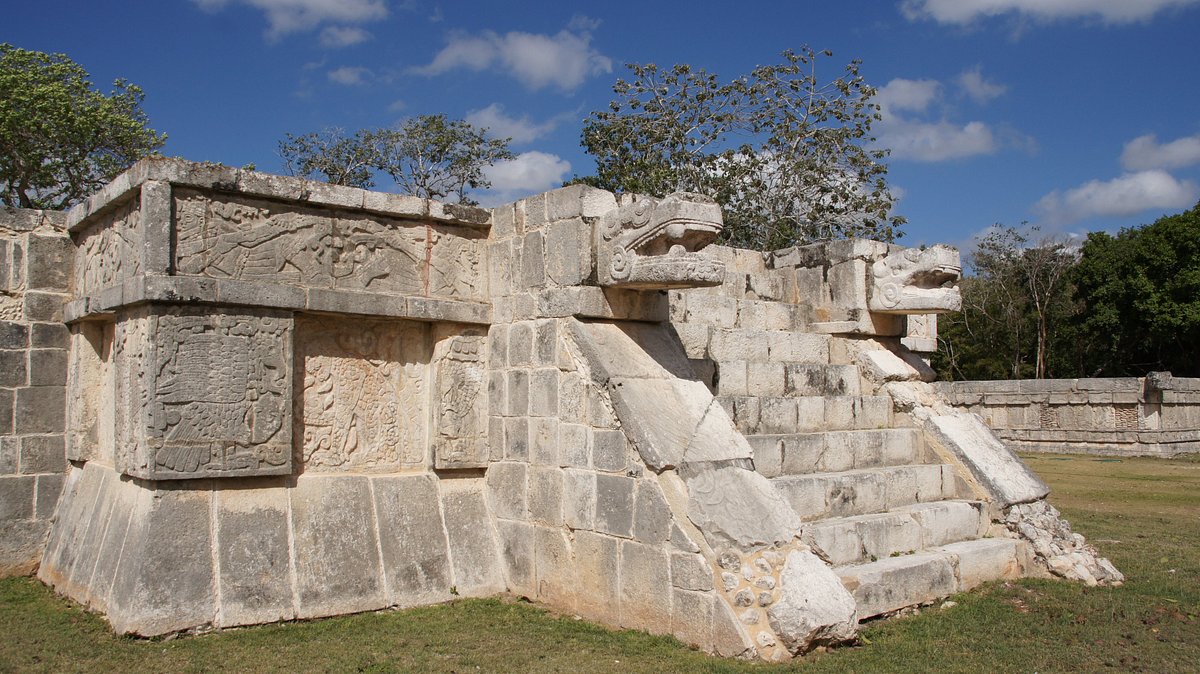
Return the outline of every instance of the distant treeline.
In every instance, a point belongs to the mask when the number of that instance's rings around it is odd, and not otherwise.
[[[1103,232],[1090,233],[1080,246],[1059,238],[1031,241],[1017,229],[999,226],[964,255],[971,271],[962,281],[963,312],[939,317],[939,351],[932,361],[941,378],[958,380],[1140,376],[1150,371],[1170,370],[1176,376],[1200,377],[1200,203],[1191,210],[1162,218],[1149,225],[1124,229],[1114,236]]]

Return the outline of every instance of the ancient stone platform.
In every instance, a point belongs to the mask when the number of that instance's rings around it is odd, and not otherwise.
[[[974,416],[945,404],[922,357],[936,345],[936,314],[957,309],[958,253],[940,245],[921,251],[857,239],[764,253],[710,246],[722,227],[720,206],[698,194],[635,198],[576,185],[487,210],[161,158],[140,163],[55,225],[38,225],[57,242],[37,259],[59,259],[49,290],[23,284],[25,317],[14,315],[13,342],[31,365],[40,350],[37,379],[60,404],[57,420],[35,428],[19,413],[20,475],[0,478],[0,502],[30,523],[24,538],[9,524],[2,538],[58,591],[105,614],[116,631],[144,635],[340,614],[509,592],[608,624],[668,634],[717,654],[779,660],[854,637],[859,620],[939,598],[995,578],[1051,573],[1092,583],[1121,579],[1044,501],[1048,489]],[[23,457],[36,457],[38,444],[61,442],[65,458],[55,465]]]

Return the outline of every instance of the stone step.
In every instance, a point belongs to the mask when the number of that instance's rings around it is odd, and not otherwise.
[[[716,386],[718,395],[739,396],[797,397],[802,396],[852,396],[861,394],[861,380],[856,366],[807,363],[738,361],[720,361],[716,367]]]
[[[893,424],[893,404],[890,396],[716,396],[718,400],[734,420],[739,430],[744,434],[787,434],[817,431],[858,430],[890,428]]]
[[[922,431],[911,428],[881,429],[762,435],[750,435],[746,437],[754,451],[755,467],[760,474],[770,478],[782,475],[795,475],[841,471],[864,468],[922,463],[924,459]]]
[[[835,571],[856,600],[858,619],[863,619],[946,597],[957,592],[965,591],[991,580],[1016,578],[1021,576],[1022,544],[1018,539],[990,538],[965,541],[919,551],[915,554],[892,557],[868,563],[835,567]]]
[[[925,549],[978,538],[987,530],[989,523],[983,503],[976,501],[951,500],[905,506],[882,513],[827,519],[813,524],[810,530],[814,542],[833,566],[864,563],[912,553]]]
[[[805,475],[775,477],[771,481],[802,519],[808,521],[885,512],[902,506],[958,498],[958,481],[952,466],[939,464],[882,467]]]

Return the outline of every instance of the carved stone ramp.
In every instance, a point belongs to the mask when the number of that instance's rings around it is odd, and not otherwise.
[[[853,637],[856,627],[855,602],[831,568],[800,541],[801,519],[768,479],[753,470],[752,449],[727,413],[705,385],[692,378],[690,365],[676,336],[666,324],[591,322],[571,320],[570,331],[590,380],[608,394],[624,432],[650,471],[684,489],[679,498],[668,497],[676,520],[698,530],[698,548],[713,569],[721,602],[738,618],[748,645],[765,659],[780,660],[822,644],[838,643]]]

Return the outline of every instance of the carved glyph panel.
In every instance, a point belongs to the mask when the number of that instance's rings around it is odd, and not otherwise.
[[[354,212],[325,210],[244,197],[223,197],[219,200],[198,191],[175,188],[176,269],[179,274],[272,282],[323,288],[469,299],[483,299],[479,257],[483,242],[478,233],[390,219]]]
[[[286,474],[291,472],[291,315],[278,312],[207,314],[195,309],[155,308],[136,312],[119,323],[114,342],[114,358],[117,363],[116,388],[119,410],[117,425],[119,467],[128,474],[151,479],[186,479],[207,477]]]
[[[300,318],[297,328],[295,410],[296,460],[302,462],[306,471],[397,470],[424,467],[428,410],[429,327],[425,324],[405,321],[376,321],[318,318]]]
[[[487,400],[486,383],[486,336],[468,333],[448,337],[440,342],[437,348],[435,406],[436,432],[434,442],[435,468],[469,468],[486,467],[488,460]]]
[[[124,279],[141,273],[141,264],[137,249],[142,237],[140,202],[137,198],[133,198],[117,208],[112,214],[84,230],[77,238],[77,248],[74,267],[74,289],[77,296],[93,294],[107,287],[121,283]]]

